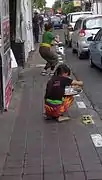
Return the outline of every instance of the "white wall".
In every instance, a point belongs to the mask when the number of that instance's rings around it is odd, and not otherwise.
[[[98,1],[93,3],[93,10],[94,14],[102,14],[102,2],[98,2],[99,1],[97,0]]]
[[[17,14],[16,19],[16,41],[21,41],[21,34],[20,21],[20,13],[21,11],[20,0],[17,0],[16,9],[16,16]]]
[[[31,4],[31,0],[21,0],[21,11],[23,20],[22,23],[22,38],[25,42],[25,52],[26,62],[30,51],[34,50],[33,34],[32,25],[32,11]]]

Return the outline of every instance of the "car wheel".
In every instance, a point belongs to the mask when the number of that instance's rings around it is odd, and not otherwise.
[[[72,52],[73,54],[77,53],[76,49],[73,49],[72,47]]]
[[[72,42],[70,40],[68,43],[68,47],[72,47]]]
[[[64,35],[65,43],[65,45],[68,45],[68,42],[66,38],[66,35]]]
[[[80,60],[83,59],[83,55],[84,57],[83,53],[80,53],[79,48],[77,52],[78,57]]]
[[[90,54],[89,57],[90,67],[93,68],[94,67],[94,63],[92,61],[92,56]]]

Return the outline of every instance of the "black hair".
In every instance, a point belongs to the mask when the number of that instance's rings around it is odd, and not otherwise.
[[[48,31],[53,28],[53,27],[52,23],[47,23],[49,24],[45,24],[45,31]]]
[[[69,77],[71,73],[71,72],[69,67],[65,64],[62,64],[58,66],[55,72],[55,75],[60,76],[64,74],[62,73],[68,73]]]

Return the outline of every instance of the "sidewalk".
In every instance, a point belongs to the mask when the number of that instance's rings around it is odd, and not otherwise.
[[[3,115],[5,123],[11,122],[7,128],[9,132],[8,135],[9,138],[7,142],[7,133],[6,135],[7,147],[5,147],[5,161],[1,175],[0,180],[102,180],[102,147],[98,148],[94,145],[91,138],[91,134],[102,134],[102,123],[99,118],[97,114],[93,109],[84,93],[80,96],[75,97],[75,101],[72,108],[68,112],[71,117],[71,121],[60,123],[45,121],[42,114],[43,112],[43,100],[46,84],[48,77],[43,77],[40,75],[41,69],[41,65],[45,63],[40,57],[37,50],[31,56],[27,67],[21,73],[21,77],[18,84],[18,88],[19,92],[15,93],[16,96],[15,101],[15,105],[10,107],[10,111]],[[89,114],[93,115],[93,119],[95,124],[85,125],[79,120],[83,114]],[[79,108],[76,102],[82,102],[84,101],[87,108]],[[0,117],[0,131],[2,128],[2,121]],[[0,164],[1,162],[2,155],[0,156]],[[4,132],[0,132],[0,137]],[[4,141],[4,136],[1,140]],[[12,131],[11,137],[10,139],[10,134]],[[0,149],[2,148],[0,145]]]

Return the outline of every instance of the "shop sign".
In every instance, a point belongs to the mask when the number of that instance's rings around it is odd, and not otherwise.
[[[10,30],[9,13],[9,0],[1,0],[1,49],[2,65],[2,70],[3,86],[3,103],[4,109],[8,109],[9,104],[11,99],[12,93],[12,71],[11,64],[10,47]]]
[[[74,3],[74,7],[80,7],[81,5],[81,0],[74,0],[73,3]]]

